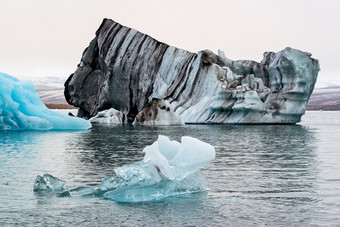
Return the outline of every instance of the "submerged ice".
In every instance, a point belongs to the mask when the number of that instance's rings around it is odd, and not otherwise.
[[[134,202],[159,201],[169,197],[178,196],[193,193],[207,191],[209,188],[205,177],[201,171],[202,168],[215,158],[215,150],[213,146],[194,138],[187,136],[181,137],[181,143],[175,141],[171,141],[168,137],[160,135],[157,140],[152,145],[145,147],[143,151],[145,154],[143,160],[136,163],[119,167],[114,169],[116,175],[108,175],[104,177],[99,187],[80,187],[61,193],[60,196],[86,196],[90,195],[99,196],[118,202]]]
[[[48,109],[41,101],[39,96],[35,91],[33,84],[29,81],[21,81],[5,73],[0,73],[0,130],[70,130],[87,129],[91,127],[91,123],[81,118],[77,118],[62,114]]]

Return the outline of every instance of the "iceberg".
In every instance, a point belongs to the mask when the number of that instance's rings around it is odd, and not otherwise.
[[[84,51],[77,69],[66,81],[64,93],[66,101],[70,104],[80,108],[77,115],[88,119],[95,116],[98,112],[113,108],[125,115],[125,119],[130,123],[135,121],[142,125],[176,125],[182,122],[193,124],[294,124],[300,121],[315,85],[320,68],[319,61],[313,58],[310,53],[288,47],[278,52],[264,52],[261,62],[250,60],[233,60],[226,57],[223,51],[213,52],[209,50],[203,50],[195,53],[178,48],[159,41],[146,34],[120,24],[110,19],[104,19],[97,31],[95,37]],[[170,104],[169,111],[166,111]]]
[[[187,136],[181,137],[181,143],[175,141],[171,141],[168,137],[160,135],[157,141],[151,145],[144,148],[145,155],[143,160],[131,165],[124,166],[114,169],[117,176],[105,177],[100,185],[99,190],[106,191],[103,195],[104,198],[113,200],[119,202],[135,202],[158,201],[170,197],[205,191],[209,189],[206,179],[200,169],[202,168],[215,158],[215,150],[213,146],[194,138]]]
[[[5,73],[0,73],[0,130],[82,130],[90,128],[91,124],[89,121],[79,118],[69,116],[48,109],[42,102],[39,96],[35,91],[33,84],[29,81],[21,81]]]
[[[168,137],[160,135],[154,143],[144,148],[143,152],[145,153],[143,160],[132,164],[119,167],[114,169],[116,175],[108,175],[103,178],[99,187],[78,187],[58,194],[62,197],[69,196],[73,197],[86,196],[96,196],[122,203],[160,201],[166,198],[207,191],[209,190],[208,183],[201,169],[215,158],[215,150],[213,146],[194,138],[187,136],[181,137],[181,143],[175,141],[171,141]],[[38,188],[49,190],[44,184]]]

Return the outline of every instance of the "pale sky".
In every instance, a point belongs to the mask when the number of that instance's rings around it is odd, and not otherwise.
[[[80,60],[83,51],[94,37],[96,31],[104,18],[109,18],[126,26],[134,28],[153,37],[162,42],[194,52],[205,49],[209,49],[216,53],[218,49],[223,50],[228,58],[235,60],[243,59],[261,61],[264,51],[279,51],[289,46],[304,51],[312,53],[312,57],[319,59],[321,68],[318,79],[318,86],[325,84],[340,84],[340,75],[339,71],[340,59],[340,0],[187,0],[173,0],[169,1],[153,0],[92,0],[0,0],[0,72],[4,72],[22,79],[29,79],[49,77],[59,77],[65,79],[74,72]]]

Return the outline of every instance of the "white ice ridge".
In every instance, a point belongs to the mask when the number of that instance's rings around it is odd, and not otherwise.
[[[108,175],[104,177],[99,187],[80,187],[63,192],[58,196],[71,196],[75,197],[82,196],[94,196],[103,197],[118,202],[135,202],[160,201],[170,197],[174,197],[186,194],[201,192],[209,190],[207,181],[201,170],[201,169],[215,158],[215,150],[213,146],[194,138],[187,136],[181,137],[181,143],[175,141],[171,141],[168,137],[160,135],[157,141],[151,145],[144,148],[145,155],[143,160],[133,164],[115,168],[116,176]],[[34,188],[41,190],[49,190],[44,181],[36,180]]]
[[[39,96],[35,91],[33,84],[29,81],[21,81],[5,73],[0,73],[0,130],[81,130],[90,128],[91,124],[90,122],[80,118],[73,117],[50,110],[42,103]]]

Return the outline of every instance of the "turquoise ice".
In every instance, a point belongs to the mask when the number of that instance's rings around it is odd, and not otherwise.
[[[215,150],[213,146],[209,144],[192,137],[187,136],[183,136],[180,143],[176,141],[171,141],[168,137],[160,135],[158,139],[151,145],[144,148],[145,155],[143,160],[133,164],[115,168],[115,172],[118,176],[108,176],[104,178],[99,188],[100,192],[105,192],[103,197],[118,202],[135,202],[158,201],[171,197],[200,192],[209,190],[208,184],[201,170],[206,165],[215,158]]]
[[[84,130],[90,128],[92,124],[88,121],[80,118],[73,117],[50,110],[42,103],[39,96],[35,91],[33,84],[29,81],[21,81],[5,73],[0,73],[0,130]]]
[[[182,196],[194,193],[204,192],[209,190],[208,183],[201,169],[212,161],[215,157],[215,150],[213,146],[209,144],[192,137],[184,136],[181,139],[181,143],[176,141],[171,141],[168,137],[160,135],[157,140],[151,145],[145,147],[143,151],[145,154],[144,159],[133,164],[122,166],[114,169],[115,174],[105,176],[102,181],[99,187],[87,186],[81,186],[73,189],[60,192],[58,196],[62,197],[69,196],[73,197],[94,196],[100,197],[122,203],[149,202],[161,201],[170,198]],[[34,190],[51,191],[51,189],[61,189],[60,184],[65,182],[45,173],[44,177],[38,176],[35,181],[34,186]]]

